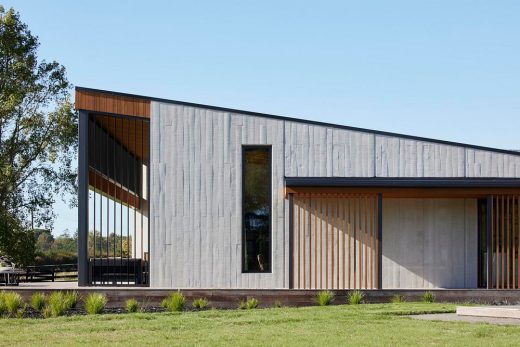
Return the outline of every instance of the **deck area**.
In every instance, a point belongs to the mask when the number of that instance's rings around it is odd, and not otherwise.
[[[239,301],[252,297],[257,298],[262,306],[271,306],[277,301],[286,306],[308,306],[314,304],[314,299],[319,290],[297,290],[279,289],[265,290],[243,289],[180,289],[188,300],[203,297],[207,298],[212,306],[223,308],[233,308],[238,306]],[[159,305],[163,298],[176,289],[166,288],[131,287],[108,287],[104,286],[90,287],[78,287],[77,282],[40,282],[38,283],[23,283],[16,287],[2,287],[3,290],[19,292],[27,301],[34,292],[49,293],[53,291],[77,290],[80,295],[86,295],[92,292],[100,292],[106,294],[108,298],[108,305],[114,307],[124,306],[125,301],[131,298],[135,298],[146,305]],[[456,289],[432,289],[436,301],[443,302],[489,304],[511,305],[520,303],[520,290]],[[369,303],[380,303],[389,302],[394,295],[402,295],[406,301],[420,301],[422,294],[427,290],[401,290],[387,289],[385,290],[369,290],[363,291],[365,295],[365,301]],[[335,303],[345,303],[350,290],[334,290],[335,296]]]

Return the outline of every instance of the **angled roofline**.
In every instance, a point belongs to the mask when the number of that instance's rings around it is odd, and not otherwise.
[[[283,121],[288,121],[339,129],[367,133],[377,135],[393,137],[397,137],[410,140],[421,141],[435,143],[444,145],[462,147],[477,150],[488,151],[510,155],[520,156],[520,151],[510,150],[483,146],[444,140],[430,138],[384,131],[370,129],[323,122],[283,116],[243,110],[210,105],[187,102],[169,99],[160,98],[120,92],[76,86],[75,89],[81,91],[102,93],[120,96],[146,99],[151,101],[174,104],[184,106],[208,109],[224,112],[267,118]]]

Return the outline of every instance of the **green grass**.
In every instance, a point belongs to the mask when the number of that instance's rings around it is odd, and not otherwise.
[[[29,319],[13,319],[3,321],[10,329],[2,329],[3,341],[9,341],[10,346],[40,345],[43,341],[46,345],[65,345],[136,346],[150,345],[159,346],[171,345],[236,346],[286,345],[293,346],[338,346],[342,345],[361,346],[394,346],[401,345],[426,346],[439,345],[462,346],[506,346],[517,345],[520,338],[520,326],[504,326],[466,323],[413,320],[404,315],[413,313],[454,312],[456,305],[437,303],[414,303],[406,302],[398,304],[343,305],[319,307],[263,309],[253,310],[217,310],[165,313],[143,313],[112,315],[61,317],[51,320]]]

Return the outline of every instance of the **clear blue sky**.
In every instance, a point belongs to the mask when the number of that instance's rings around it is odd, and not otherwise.
[[[520,149],[520,1],[316,1],[306,4],[301,1],[240,1],[64,1],[2,1],[4,7],[14,6],[41,42],[40,55],[47,60],[54,59],[66,66],[69,78],[75,85],[126,92],[304,118],[508,149]],[[76,224],[76,211],[68,210],[59,204],[56,234],[67,228],[74,231]]]

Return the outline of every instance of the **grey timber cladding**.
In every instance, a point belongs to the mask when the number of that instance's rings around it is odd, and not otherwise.
[[[241,114],[237,112],[157,101],[152,101],[151,130],[151,287],[197,288],[289,288],[289,239],[288,202],[284,197],[284,177],[520,177],[520,156],[477,149],[460,145],[451,145],[371,132],[346,129],[276,118]],[[241,273],[242,188],[241,145],[272,145],[273,195],[272,225],[273,273]]]
[[[288,281],[285,257],[288,251],[284,223],[285,208],[284,203],[284,189],[283,122],[266,118],[245,116],[196,108],[153,102],[152,107],[152,125],[151,129],[152,145],[151,161],[152,213],[151,285],[155,287],[204,288],[283,288]],[[242,208],[241,145],[255,145],[259,144],[272,145],[273,196],[272,209],[272,273],[241,273],[241,238]]]

